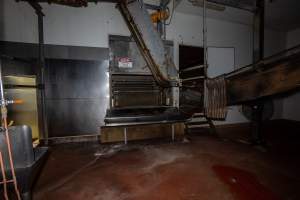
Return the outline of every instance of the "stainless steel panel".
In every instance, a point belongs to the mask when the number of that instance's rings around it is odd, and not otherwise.
[[[32,187],[37,177],[46,158],[48,147],[37,147],[33,148],[32,141],[31,130],[29,126],[23,125],[21,126],[15,126],[9,127],[9,132],[12,150],[13,161],[18,182],[18,187],[21,193],[22,199],[29,199]],[[2,129],[0,133],[0,151],[2,152],[4,164],[4,169],[7,176],[6,178],[11,179],[11,168],[9,165],[8,151],[5,139],[5,136]],[[2,173],[0,179],[3,180]]]
[[[21,126],[12,126],[8,128],[9,132],[13,157],[16,170],[18,168],[23,168],[31,165],[34,161],[34,153],[33,149],[32,142],[31,130],[29,126],[23,125]],[[4,163],[4,167],[6,170],[10,169],[9,163],[9,159],[7,145],[4,132],[1,129],[0,134],[0,151],[2,152]]]
[[[46,99],[66,99],[83,98],[81,99],[90,98],[100,98],[105,96],[105,91],[108,91],[108,61],[83,61],[69,60],[51,59],[46,62],[47,64],[45,84],[46,84]]]
[[[103,122],[106,111],[106,106],[107,98],[87,98],[85,99],[64,99],[50,100],[46,100],[47,106],[48,119],[49,129],[49,137],[75,136],[82,135],[86,135],[95,134],[99,133],[101,124],[105,124]]]
[[[98,61],[68,60],[56,59],[46,60],[46,67],[45,88],[48,119],[49,137],[73,136],[99,133],[100,127],[104,122],[103,122],[109,100],[109,85],[108,60]]]
[[[108,48],[102,48],[82,47],[55,45],[45,45],[45,55],[48,59],[45,74],[47,80],[45,84],[46,90],[46,100],[49,122],[48,128],[51,130],[50,137],[89,134],[95,134],[99,132],[98,127],[103,123],[105,112],[107,108],[109,95],[108,66],[109,53]],[[3,75],[36,75],[36,69],[35,60],[38,55],[38,47],[36,44],[12,42],[0,42],[0,53],[8,56],[21,58],[21,61],[8,59],[5,59],[3,65]],[[64,121],[66,125],[63,130],[60,124]],[[89,119],[84,124],[80,122],[83,119]],[[93,114],[91,111],[99,112],[101,114]],[[80,116],[73,114],[81,111]]]

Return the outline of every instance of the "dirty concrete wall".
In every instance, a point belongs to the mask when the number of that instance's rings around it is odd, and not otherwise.
[[[266,29],[268,30],[265,30],[265,40],[264,44],[265,46],[264,53],[264,57],[268,57],[275,54],[285,50],[286,40],[286,33],[284,32],[270,29]],[[275,109],[274,110],[273,119],[282,119],[283,117],[283,104],[284,98],[280,97],[276,97],[275,99],[274,97],[274,105]]]

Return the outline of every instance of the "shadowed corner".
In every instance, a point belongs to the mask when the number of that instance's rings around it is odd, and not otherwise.
[[[1,0],[0,3],[0,42],[3,41],[4,41],[4,0]],[[1,49],[3,48],[0,48],[0,53],[2,53]],[[1,42],[0,44],[1,46]]]

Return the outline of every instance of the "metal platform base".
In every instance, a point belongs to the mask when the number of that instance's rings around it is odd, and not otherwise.
[[[163,124],[183,122],[187,120],[190,116],[187,115],[181,112],[175,107],[166,107],[168,106],[162,107],[163,106],[157,107],[150,106],[148,107],[134,107],[120,108],[116,108],[108,110],[105,119],[105,126],[109,127],[114,126],[133,126],[137,125],[156,124]]]

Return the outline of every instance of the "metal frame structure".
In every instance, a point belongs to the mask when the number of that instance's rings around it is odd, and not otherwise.
[[[39,130],[41,137],[47,146],[48,142],[48,129],[47,114],[46,110],[45,93],[45,57],[44,36],[44,28],[43,17],[45,16],[43,12],[42,11],[42,7],[35,1],[28,1],[29,5],[34,9],[38,19],[38,39],[39,43],[38,44],[38,61],[37,65],[38,69],[38,74],[37,78],[38,86],[38,102],[39,110],[38,108],[39,122]]]

